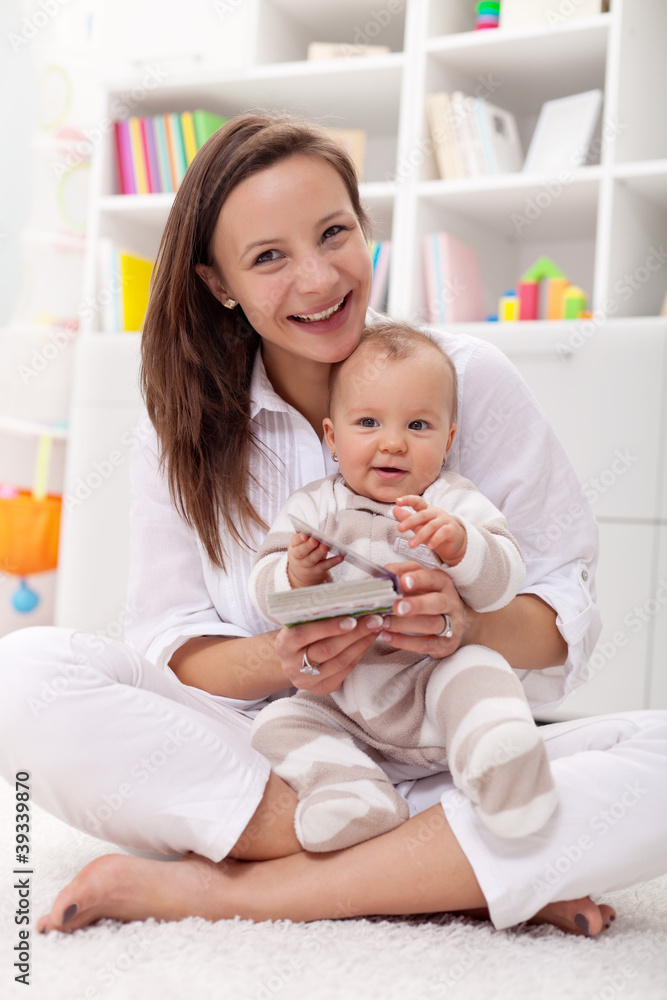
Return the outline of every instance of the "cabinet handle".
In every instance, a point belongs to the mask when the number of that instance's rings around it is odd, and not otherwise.
[[[576,353],[574,349],[564,344],[561,348],[552,345],[546,346],[537,345],[524,347],[512,348],[500,347],[508,357],[525,357],[550,359],[554,357],[567,361]]]

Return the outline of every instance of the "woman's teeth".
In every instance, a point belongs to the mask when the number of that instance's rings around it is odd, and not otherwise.
[[[302,322],[313,322],[325,320],[331,317],[331,316],[342,308],[345,302],[345,296],[341,301],[327,310],[314,314],[300,315],[296,314],[292,317]]]

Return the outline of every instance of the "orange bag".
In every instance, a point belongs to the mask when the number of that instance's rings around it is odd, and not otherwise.
[[[0,498],[0,570],[19,577],[55,569],[57,564],[61,506],[61,496],[48,495],[42,499],[37,499],[28,491],[19,491],[19,495],[11,498]]]

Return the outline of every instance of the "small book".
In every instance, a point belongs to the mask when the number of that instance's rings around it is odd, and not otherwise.
[[[540,112],[523,168],[525,172],[547,172],[555,174],[559,171],[585,165],[590,145],[603,102],[603,95],[600,89],[589,91],[545,102]]]
[[[424,235],[422,243],[423,262],[424,266],[427,320],[431,323],[452,323],[484,320],[485,308],[482,282],[477,254],[474,248],[467,245],[445,232],[437,232]]]
[[[118,183],[117,188],[119,194],[135,194],[137,190],[133,164],[129,124],[127,120],[116,121],[114,127]]]
[[[133,116],[128,119],[132,161],[136,185],[136,193],[141,194],[146,194],[150,193],[148,177],[148,170],[146,161],[144,144],[140,120],[138,117]]]
[[[192,112],[183,112],[180,117],[183,140],[187,166],[191,164],[197,152],[198,148],[196,139],[194,121]]]
[[[152,119],[149,116],[140,120],[145,154],[147,166],[148,180],[150,193],[159,193],[163,190],[160,179],[156,145]]]
[[[475,106],[479,133],[489,176],[521,171],[524,157],[515,117],[512,113],[483,99],[477,99]]]
[[[389,570],[363,557],[353,549],[294,517],[289,517],[295,529],[328,546],[331,555],[340,554],[349,562],[368,574],[368,578],[338,583],[325,583],[320,585],[272,593],[268,599],[268,611],[274,619],[287,626],[348,615],[357,616],[375,613],[390,613],[396,599],[402,595],[398,576]]]
[[[214,133],[227,122],[227,118],[205,110],[199,109],[192,112],[196,139],[197,150],[199,150]]]
[[[164,115],[156,115],[152,120],[158,164],[161,191],[168,193],[173,193],[175,189],[171,173],[171,168],[169,159],[164,119]]]
[[[441,179],[452,180],[466,176],[452,109],[452,99],[450,94],[444,93],[434,93],[427,96],[426,107],[430,136],[433,143],[438,171]]]
[[[178,188],[184,177],[187,169],[187,163],[180,115],[177,113],[169,113],[165,117],[170,154],[170,160],[174,174],[176,188]]]
[[[152,260],[137,256],[121,250],[119,256],[119,273],[122,292],[121,309],[122,313],[121,330],[135,332],[141,330],[148,304],[150,281],[154,264]]]

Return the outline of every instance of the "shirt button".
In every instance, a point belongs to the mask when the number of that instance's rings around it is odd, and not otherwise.
[[[587,582],[589,574],[587,570],[583,568],[581,575],[582,579]]]

